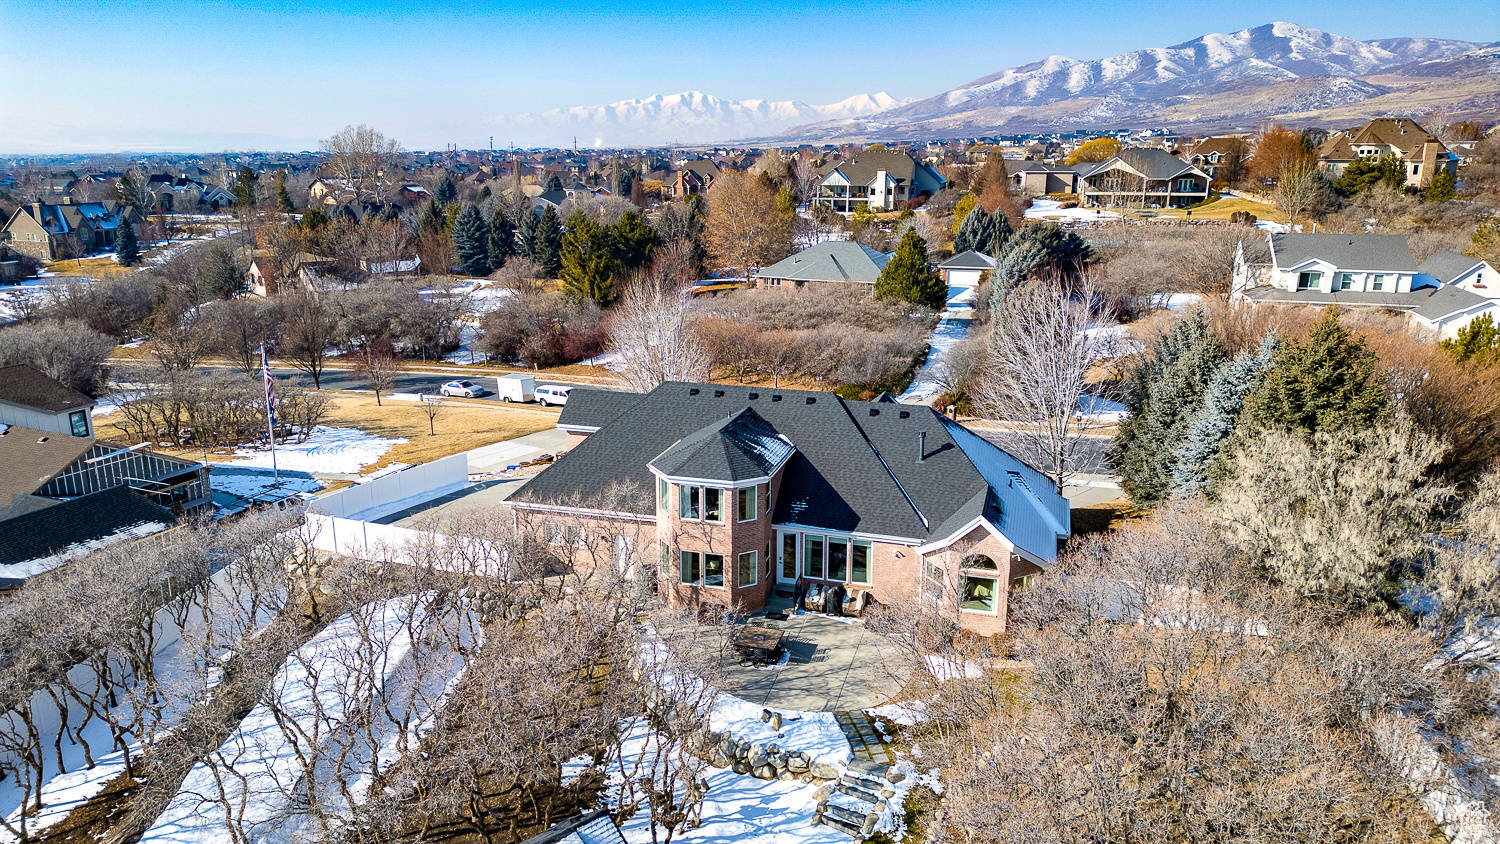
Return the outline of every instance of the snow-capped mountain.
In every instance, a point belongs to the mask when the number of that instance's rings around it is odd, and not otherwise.
[[[522,145],[568,145],[575,135],[581,145],[613,147],[706,142],[774,134],[800,124],[867,117],[906,103],[883,93],[857,95],[830,105],[811,105],[800,101],[728,100],[696,91],[626,100],[599,106],[584,106],[511,116],[499,115],[491,123],[496,135]]]
[[[1090,62],[1058,55],[986,76],[932,97],[886,111],[871,119],[810,125],[783,134],[798,139],[853,137],[860,135],[945,137],[1087,125],[1171,125],[1184,130],[1183,115],[1188,113],[1217,128],[1283,114],[1304,114],[1400,94],[1411,94],[1411,108],[1421,108],[1422,98],[1414,86],[1389,87],[1367,78],[1417,67],[1435,76],[1471,75],[1476,62],[1457,62],[1485,45],[1446,39],[1398,38],[1360,41],[1292,23],[1278,22],[1236,32],[1206,35],[1174,46],[1144,49]],[[1500,80],[1466,82],[1476,90],[1475,108],[1484,107],[1484,89],[1500,92]]]

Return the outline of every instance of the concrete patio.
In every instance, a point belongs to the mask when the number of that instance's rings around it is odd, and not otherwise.
[[[784,631],[783,646],[790,656],[786,663],[774,668],[759,668],[732,663],[727,666],[726,690],[749,702],[771,708],[808,711],[841,711],[861,709],[883,703],[895,695],[911,675],[911,667],[903,665],[899,654],[881,637],[866,630],[862,622],[805,612],[779,620],[768,619],[765,613],[790,609],[790,600],[773,598],[767,609],[749,616],[748,623]]]

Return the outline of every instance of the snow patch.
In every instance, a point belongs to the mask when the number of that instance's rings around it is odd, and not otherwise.
[[[335,428],[318,425],[304,443],[290,442],[278,444],[275,453],[275,464],[279,469],[324,474],[358,474],[364,466],[376,462],[394,446],[408,442],[401,438],[385,438],[369,434],[357,428]],[[241,457],[228,465],[270,468],[272,464],[272,454],[270,450],[243,448],[235,452]]]

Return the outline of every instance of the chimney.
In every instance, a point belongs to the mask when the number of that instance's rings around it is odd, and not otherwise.
[[[925,454],[925,442],[927,433],[924,429],[919,432],[919,447],[916,463],[921,464],[925,462],[924,456]]]

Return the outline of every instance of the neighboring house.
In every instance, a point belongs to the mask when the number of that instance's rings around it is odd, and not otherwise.
[[[1405,312],[1415,325],[1433,331],[1441,339],[1453,338],[1459,329],[1486,312],[1500,317],[1500,292],[1495,269],[1483,261],[1452,252],[1439,252],[1419,265],[1414,262],[1405,236],[1377,234],[1270,234],[1260,254],[1248,256],[1242,245],[1235,258],[1235,296],[1257,305],[1269,303],[1351,307],[1370,307]]]
[[[1007,174],[1013,186],[1035,195],[1070,193],[1077,193],[1079,172],[1074,168],[1037,161],[1015,160],[1008,160],[1004,162]]]
[[[421,265],[421,258],[418,256],[413,258],[371,262],[360,258],[360,268],[371,275],[416,275]]]
[[[408,206],[426,203],[432,198],[431,194],[426,188],[419,185],[408,184],[401,187],[397,195],[397,201]]]
[[[1182,208],[1203,202],[1208,198],[1210,178],[1206,172],[1162,149],[1148,148],[1126,148],[1111,158],[1096,165],[1080,167],[1079,189],[1081,204],[1089,207],[1168,208]]]
[[[975,433],[924,406],[845,400],[833,393],[670,382],[645,395],[574,389],[558,423],[577,445],[509,497],[519,525],[547,540],[559,561],[582,571],[604,547],[625,573],[654,578],[660,593],[671,605],[755,610],[764,607],[773,589],[790,590],[798,583],[846,590],[852,605],[939,603],[955,610],[963,627],[984,636],[1005,630],[1009,591],[1049,567],[1070,531],[1069,506],[1049,479]],[[585,538],[584,527],[611,541],[603,547]]]
[[[824,241],[754,273],[756,288],[789,290],[821,285],[849,283],[868,286],[868,290],[873,292],[873,286],[891,256],[854,241]]]
[[[1217,168],[1237,156],[1242,164],[1249,159],[1248,142],[1242,138],[1230,136],[1226,137],[1208,137],[1193,147],[1186,157],[1186,161],[1203,171],[1212,179],[1217,177]]]
[[[2,231],[9,236],[9,245],[17,252],[41,260],[49,261],[79,257],[98,251],[113,249],[116,229],[122,218],[138,225],[141,219],[135,210],[116,201],[77,203],[65,197],[59,204],[51,204],[36,202],[21,206],[13,213]]]
[[[851,213],[863,205],[874,211],[892,211],[898,203],[929,196],[942,189],[947,181],[930,166],[917,161],[905,152],[882,150],[864,150],[848,160],[834,162],[824,167],[818,194],[814,203],[840,213]]]
[[[710,160],[690,160],[682,163],[680,169],[675,172],[671,180],[665,183],[664,188],[668,195],[678,197],[685,197],[692,194],[705,192],[710,188],[720,172],[718,165]]]
[[[0,423],[21,426],[74,437],[86,438],[94,435],[90,412],[96,403],[93,399],[51,378],[32,366],[23,363],[0,367]]]
[[[237,251],[238,260],[247,261],[246,280],[250,294],[262,297],[270,297],[276,295],[287,281],[281,277],[279,265],[270,250],[260,249],[250,250],[243,248]],[[304,289],[311,290],[316,288],[320,274],[334,267],[334,259],[310,253],[299,252],[290,259],[287,275],[297,281]]]
[[[29,366],[0,367],[0,590],[17,588],[27,578],[64,564],[71,556],[108,544],[165,530],[184,516],[213,508],[207,465],[96,440],[90,412],[94,402]]]
[[[1350,163],[1358,157],[1377,158],[1392,154],[1405,164],[1408,184],[1426,186],[1440,167],[1456,176],[1459,160],[1439,140],[1408,118],[1379,118],[1359,127],[1330,135],[1318,150],[1318,166],[1330,180],[1339,178]]]
[[[335,205],[356,200],[358,196],[358,190],[349,180],[326,178],[317,178],[309,185],[308,192],[310,200],[315,203],[321,203],[327,205]]]
[[[976,287],[985,275],[994,270],[997,265],[996,260],[990,256],[973,250],[967,250],[952,257],[937,266],[942,273],[946,282],[950,287],[955,286]]]

